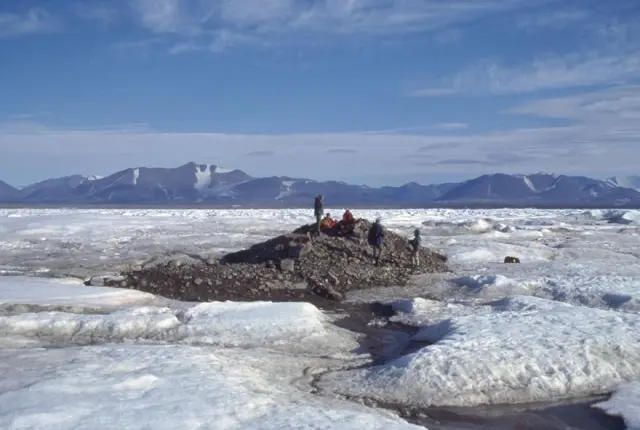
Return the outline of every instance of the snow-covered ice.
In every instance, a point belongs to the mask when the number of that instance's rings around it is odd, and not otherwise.
[[[71,278],[67,279],[61,279],[14,276],[0,276],[0,315],[3,308],[8,308],[14,305],[32,305],[33,307],[54,309],[63,307],[79,309],[103,310],[121,308],[136,305],[143,305],[162,302],[160,298],[145,292],[134,290],[99,287],[87,287],[80,280]]]
[[[325,388],[347,395],[373,398],[385,402],[416,406],[470,406],[484,404],[518,403],[554,400],[609,392],[622,382],[640,376],[640,315],[593,309],[526,296],[514,296],[490,304],[494,311],[453,317],[422,327],[413,339],[431,343],[415,352],[378,366],[329,374],[322,383]],[[413,312],[421,312],[422,307],[414,307]]]
[[[184,303],[172,308],[170,302],[142,292],[104,287],[89,287],[70,284],[68,280],[44,280],[34,281],[28,278],[0,277],[0,305],[23,305],[23,307],[8,307],[9,315],[0,315],[0,346],[85,344],[132,341],[154,341],[241,347],[269,347],[293,352],[328,355],[332,353],[347,353],[358,346],[354,335],[331,324],[329,318],[313,305],[306,303],[236,302]]]
[[[329,318],[311,304],[255,302],[251,303],[216,302],[199,304],[149,300],[149,294],[141,293],[145,303],[141,305],[134,292],[103,287],[83,287],[67,280],[34,280],[27,278],[2,277],[0,281],[0,303],[26,305],[24,312],[17,308],[5,315],[0,314],[0,428],[16,429],[175,428],[297,428],[340,429],[347,428],[404,429],[417,428],[387,412],[373,410],[347,401],[321,397],[311,393],[309,370],[360,364],[365,359],[353,351],[358,346],[354,334],[331,324]],[[35,306],[58,306],[58,311],[34,311]],[[80,307],[88,305],[100,308],[100,312]],[[67,312],[65,306],[75,306]]]
[[[311,210],[115,209],[59,209],[0,209],[0,276],[0,283],[0,428],[41,428],[44,421],[54,428],[138,427],[167,428],[185,423],[185,427],[246,428],[306,427],[313,428],[403,428],[409,425],[396,417],[332,397],[331,391],[413,405],[462,405],[564,399],[617,390],[612,399],[598,406],[614,415],[624,415],[628,426],[636,426],[637,384],[623,384],[640,378],[640,214],[637,210],[558,210],[524,209],[465,210],[438,209],[353,210],[355,217],[382,218],[384,226],[409,237],[414,228],[421,228],[424,245],[449,256],[450,273],[426,275],[408,286],[355,294],[361,300],[381,300],[394,306],[392,321],[417,327],[414,352],[376,367],[346,370],[367,360],[357,349],[356,335],[336,327],[329,316],[309,304],[251,303],[179,303],[136,291],[84,286],[81,282],[85,277],[117,273],[125,266],[138,265],[153,257],[158,262],[174,254],[213,256],[247,246],[313,221]],[[324,389],[312,395],[310,382],[316,371]],[[506,255],[518,256],[522,264],[503,264]],[[130,402],[131,410],[123,410],[123,401]]]
[[[304,368],[315,363],[303,357],[290,357],[263,350],[225,349],[169,345],[99,345],[79,348],[0,350],[0,427],[8,429],[176,429],[246,429],[253,428],[270,429],[293,428],[326,429],[406,429],[417,428],[387,413],[366,408],[353,403],[318,397],[298,388],[288,379],[303,374]]]

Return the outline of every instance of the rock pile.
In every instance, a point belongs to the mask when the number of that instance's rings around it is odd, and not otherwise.
[[[235,300],[304,300],[320,304],[341,299],[344,293],[353,289],[406,284],[410,276],[415,274],[446,271],[446,258],[425,248],[421,249],[421,265],[417,268],[410,267],[411,252],[407,239],[390,231],[385,231],[385,244],[380,266],[375,266],[372,251],[367,241],[367,234],[371,224],[365,220],[359,220],[355,225],[338,228],[318,235],[314,234],[314,225],[306,225],[292,232],[252,246],[248,249],[228,254],[218,260],[204,260],[194,256],[184,256],[180,258],[157,258],[147,264],[123,274],[111,285],[143,290],[171,298],[190,301]]]

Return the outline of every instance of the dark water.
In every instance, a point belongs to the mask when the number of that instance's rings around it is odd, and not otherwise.
[[[609,397],[600,396],[553,403],[483,406],[464,408],[408,408],[400,405],[384,404],[368,399],[352,399],[372,406],[385,408],[395,411],[408,421],[435,430],[471,429],[476,430],[492,429],[505,430],[562,430],[576,429],[585,430],[624,430],[625,426],[622,418],[610,416],[590,406]],[[362,350],[370,353],[375,358],[371,365],[380,364],[410,352],[426,345],[409,340],[418,329],[396,324],[385,324],[381,327],[367,324],[376,319],[383,321],[393,313],[389,305],[371,304],[344,304],[333,310],[347,316],[336,322],[336,325],[366,335],[361,344]]]

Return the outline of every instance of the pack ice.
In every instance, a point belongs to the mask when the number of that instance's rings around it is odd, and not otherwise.
[[[251,303],[216,302],[199,304],[172,302],[134,291],[83,286],[71,280],[49,280],[0,276],[0,428],[15,429],[67,428],[82,429],[164,429],[187,428],[197,429],[294,428],[334,429],[418,429],[386,411],[375,410],[350,402],[311,394],[312,370],[362,363],[363,358],[351,352],[357,345],[353,335],[332,325],[327,317],[311,304],[255,302]]]
[[[434,324],[422,326],[413,339],[431,344],[413,353],[379,366],[330,374],[321,382],[323,387],[345,395],[367,397],[390,403],[417,406],[459,406],[546,401],[610,392],[620,383],[640,376],[640,315],[586,308],[527,296],[514,296],[488,304],[488,311],[466,314],[455,308],[456,315]],[[410,309],[418,314],[431,308],[423,304]],[[428,320],[428,315],[414,315],[406,320]]]

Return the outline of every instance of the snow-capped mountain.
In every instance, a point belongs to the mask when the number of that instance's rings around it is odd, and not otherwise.
[[[223,196],[227,194],[231,186],[250,179],[250,176],[239,170],[227,170],[214,165],[202,165],[191,162],[177,168],[147,168],[143,167],[126,169],[103,178],[83,182],[76,189],[76,193],[91,202],[122,203],[195,202],[203,201],[210,197]]]
[[[6,202],[72,204],[142,204],[153,205],[176,204],[199,204],[219,206],[284,207],[308,206],[315,195],[322,193],[330,206],[356,207],[495,206],[533,206],[554,207],[577,206],[594,207],[627,206],[640,207],[640,191],[619,186],[612,180],[602,181],[585,177],[548,174],[517,175],[499,174],[485,175],[465,182],[428,185],[410,183],[397,187],[388,186],[377,188],[334,181],[321,182],[308,179],[279,176],[255,178],[240,170],[225,169],[215,165],[198,164],[191,162],[176,168],[129,168],[102,178],[76,175],[42,181],[19,190],[0,182],[0,201]]]
[[[614,185],[611,181],[596,180],[589,177],[557,175],[540,173],[531,175],[511,175],[501,174],[485,175],[460,184],[441,196],[437,200],[441,202],[457,202],[518,205],[549,206],[571,206],[590,205],[614,206],[637,205],[640,195],[638,191]]]
[[[630,176],[618,176],[609,178],[607,181],[614,185],[619,187],[630,188],[640,191],[640,176],[632,175]]]

